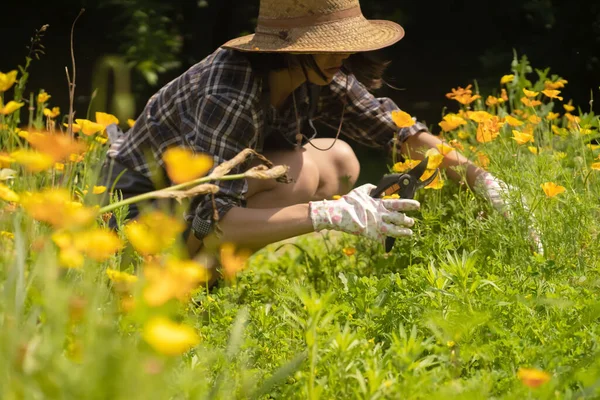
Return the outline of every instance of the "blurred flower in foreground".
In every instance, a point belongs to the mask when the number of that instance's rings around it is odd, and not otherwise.
[[[10,202],[18,202],[19,200],[19,195],[13,191],[7,186],[3,184],[0,183],[0,199]]]
[[[5,73],[0,72],[0,93],[8,90],[13,86],[16,81],[17,74],[17,70],[12,70],[11,72]]]
[[[188,300],[191,292],[210,279],[210,273],[203,265],[191,260],[179,261],[181,260],[170,260],[163,266],[151,263],[144,266],[143,271],[146,282],[143,293],[144,300],[150,307],[157,307],[162,305],[173,298],[183,302]]]
[[[248,259],[252,254],[251,250],[243,249],[236,249],[235,245],[231,243],[224,243],[220,249],[220,260],[223,267],[223,273],[226,279],[233,279],[237,273],[245,267]]]
[[[40,172],[50,168],[54,165],[54,159],[50,156],[46,154],[31,150],[23,149],[14,152],[9,155],[15,160],[15,162],[23,166],[27,170],[31,172]]]
[[[204,154],[195,155],[190,150],[179,147],[174,147],[164,151],[163,158],[167,173],[171,181],[177,184],[188,182],[203,176],[212,168],[214,162],[211,156]]]
[[[183,232],[185,228],[184,224],[180,219],[172,217],[158,211],[154,211],[142,215],[138,220],[129,222],[124,228],[125,235],[136,251],[143,255],[155,255],[169,248],[174,242],[179,234]]]
[[[21,196],[21,203],[26,212],[35,219],[39,221],[48,223],[52,225],[56,228],[63,228],[78,227],[86,225],[92,222],[96,215],[96,210],[84,207],[81,203],[72,201],[69,192],[64,189],[46,189],[40,192],[27,194]]]
[[[142,335],[143,339],[156,351],[165,355],[172,356],[180,355],[200,343],[200,338],[193,328],[186,325],[178,324],[164,317],[154,317],[145,324]]]
[[[78,268],[84,263],[84,255],[96,261],[102,262],[113,256],[123,246],[121,241],[113,231],[98,228],[86,231],[73,233],[63,231],[54,233],[52,237],[53,242],[58,246],[60,250],[59,259],[64,266],[71,268]]]
[[[547,182],[540,185],[546,195],[546,196],[551,198],[556,196],[566,191],[565,187],[556,184],[552,182]]]
[[[524,385],[532,388],[536,388],[546,383],[550,380],[551,376],[547,373],[543,371],[536,369],[532,369],[520,368],[517,374],[518,377]]]
[[[407,128],[413,126],[415,123],[411,115],[403,111],[397,110],[396,111],[392,111],[391,116],[392,119],[396,126],[400,128]]]
[[[11,100],[5,105],[1,108],[0,109],[0,114],[4,115],[8,115],[11,114],[17,110],[24,106],[25,103],[21,102],[16,102]]]
[[[61,162],[67,159],[72,154],[78,154],[83,152],[86,148],[85,144],[74,139],[68,135],[60,134],[55,134],[35,132],[30,132],[27,138],[28,142],[37,150],[52,157],[54,162]]]

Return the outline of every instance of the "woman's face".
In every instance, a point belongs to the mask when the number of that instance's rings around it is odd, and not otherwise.
[[[352,54],[348,53],[337,53],[333,54],[316,54],[313,56],[322,73],[324,74],[327,79],[325,81],[323,78],[318,72],[311,69],[308,70],[308,80],[312,83],[323,86],[328,84],[332,81],[334,76],[340,69],[344,60],[345,60]]]

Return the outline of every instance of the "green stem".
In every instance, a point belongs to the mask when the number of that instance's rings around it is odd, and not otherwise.
[[[116,202],[100,208],[98,212],[101,214],[112,211],[120,207],[136,203],[142,201],[157,198],[162,198],[161,193],[175,191],[195,186],[212,181],[226,181],[245,178],[247,174],[241,173],[243,174],[229,175],[217,178],[208,176],[177,185],[172,186],[168,188],[149,192]]]

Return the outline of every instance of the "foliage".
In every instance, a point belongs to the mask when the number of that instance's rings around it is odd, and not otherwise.
[[[447,145],[459,149],[515,188],[510,195],[513,205],[510,217],[505,219],[467,189],[447,182],[417,194],[423,208],[416,214],[415,237],[398,241],[391,255],[355,236],[327,234],[302,237],[292,243],[272,245],[250,257],[244,270],[212,291],[197,286],[208,278],[202,264],[185,258],[174,215],[164,209],[137,223],[124,223],[127,206],[96,180],[106,149],[106,126],[115,119],[105,114],[78,120],[75,138],[61,135],[60,111],[50,107],[51,96],[42,92],[23,98],[28,66],[19,69],[14,82],[8,74],[0,77],[2,107],[11,100],[29,105],[28,127],[21,125],[19,108],[0,114],[2,181],[0,188],[0,396],[4,399],[31,398],[438,398],[596,398],[599,393],[600,359],[598,351],[600,304],[598,300],[600,253],[598,234],[600,182],[597,116],[559,100],[554,92],[567,82],[516,58],[497,91],[486,97],[471,87],[453,89],[449,96],[457,100],[458,110],[445,116],[442,128]],[[532,221],[539,229],[545,248],[544,255],[533,253],[527,227]],[[230,248],[221,260],[229,271],[239,270],[246,260]],[[550,197],[540,186],[551,182],[565,191]],[[106,228],[109,217],[114,217],[119,227],[116,234]],[[110,205],[102,206],[102,196],[110,195]],[[515,131],[534,140],[519,141]],[[449,154],[446,146],[438,150],[445,156]]]

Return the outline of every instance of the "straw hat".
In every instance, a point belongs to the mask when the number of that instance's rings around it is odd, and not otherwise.
[[[249,52],[283,52],[306,53],[350,53],[377,50],[394,44],[404,36],[404,29],[394,22],[379,20],[367,20],[362,14],[358,0],[261,0],[258,21],[255,34],[234,39],[221,46],[226,48]]]

